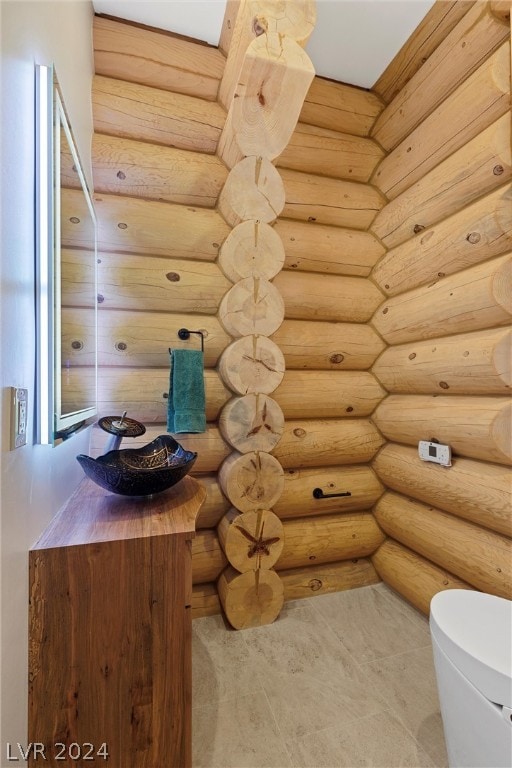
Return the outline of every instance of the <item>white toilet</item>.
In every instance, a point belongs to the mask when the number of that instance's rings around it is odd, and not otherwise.
[[[476,591],[454,589],[440,592],[431,601],[430,625],[438,690],[450,768],[512,768],[512,601]]]

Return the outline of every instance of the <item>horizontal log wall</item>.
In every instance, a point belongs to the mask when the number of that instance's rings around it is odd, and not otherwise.
[[[371,419],[388,441],[371,464],[387,491],[374,506],[374,515],[388,538],[371,558],[379,576],[426,614],[433,594],[447,588],[473,588],[512,599],[511,388],[511,338],[512,162],[510,143],[510,24],[495,3],[436,3],[411,41],[375,86],[387,103],[371,133],[388,152],[372,179],[389,200],[370,227],[388,249],[370,275],[387,297],[375,313],[370,323],[388,345],[371,369],[389,394],[377,407]],[[418,440],[436,441],[452,446],[452,466],[444,467],[418,459]],[[440,38],[433,30],[438,24],[445,30]],[[423,50],[428,52],[423,65],[419,58]]]
[[[232,396],[216,370],[222,353],[232,340],[218,317],[220,303],[232,284],[218,262],[219,251],[231,230],[217,202],[228,173],[219,143],[226,119],[222,94],[230,77],[223,79],[224,57],[214,48],[106,18],[95,18],[94,132],[93,157],[99,252],[99,415],[124,412],[148,425],[146,433],[131,444],[143,444],[165,431],[169,386],[169,348],[192,348],[198,340],[180,341],[176,333],[182,326],[205,333],[206,433],[177,436],[182,445],[199,453],[194,469],[207,487],[208,497],[198,519],[198,533],[193,546],[194,616],[219,611],[215,583],[226,562],[215,528],[230,506],[217,481],[218,470],[232,450],[219,429],[219,413]],[[369,417],[386,393],[369,370],[386,344],[368,322],[387,294],[368,277],[386,249],[368,229],[386,200],[369,181],[386,152],[368,135],[384,104],[377,94],[314,77],[291,142],[275,161],[284,183],[286,201],[282,216],[273,225],[285,248],[284,270],[273,280],[284,301],[285,320],[271,338],[284,354],[286,372],[273,397],[285,416],[283,437],[273,452],[285,471],[284,492],[273,510],[283,520],[289,543],[276,567],[282,574],[287,599],[373,583],[379,578],[369,558],[384,538],[369,511],[384,489],[369,463],[385,441]],[[79,390],[90,375],[92,328],[83,327],[79,300],[81,276],[77,270],[68,281],[76,302],[68,311],[69,357],[78,367],[71,369],[72,386]],[[91,448],[96,455],[104,451],[106,434],[95,428]],[[315,499],[313,489],[349,492],[351,496]],[[224,29],[221,48],[224,52],[231,36]],[[79,226],[72,233],[78,248],[82,242]],[[72,344],[80,327],[82,346]]]

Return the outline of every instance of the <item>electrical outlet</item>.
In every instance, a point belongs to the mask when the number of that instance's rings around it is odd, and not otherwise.
[[[28,390],[23,388],[11,387],[11,451],[26,444],[27,440],[28,401]]]
[[[451,450],[450,446],[428,441],[419,441],[418,448],[418,453],[421,460],[434,462],[444,466],[451,466]]]

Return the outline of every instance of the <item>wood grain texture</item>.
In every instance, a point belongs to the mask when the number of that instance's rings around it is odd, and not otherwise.
[[[162,761],[191,766],[191,572],[190,541],[193,536],[195,517],[206,491],[189,476],[178,485],[153,500],[115,497],[86,480],[56,517],[30,553],[30,634],[29,739],[44,743],[47,756],[56,765],[56,742],[107,744],[110,761],[121,766],[162,765]],[[169,716],[152,717],[154,709]]]
[[[283,584],[285,601],[298,599],[371,585],[381,581],[370,560],[366,558],[357,558],[346,561],[315,566],[314,564],[298,568],[279,572]]]
[[[416,72],[379,116],[372,130],[372,136],[388,151],[393,149],[423,121],[448,97],[452,98],[453,93],[487,58],[500,45],[507,40],[507,28],[490,13],[489,4],[476,2],[462,17],[459,22],[439,44],[426,61]]]
[[[371,419],[388,440],[416,446],[419,440],[426,439],[450,445],[455,455],[503,464],[512,464],[512,404],[510,398],[504,397],[453,396],[389,395],[377,408]]]
[[[93,116],[94,129],[97,133],[148,142],[155,144],[211,154],[215,154],[225,120],[224,110],[216,103],[202,99],[161,89],[101,76],[95,75],[92,88]]]
[[[218,579],[217,586],[223,610],[230,624],[236,629],[243,629],[262,626],[273,622],[278,617],[284,601],[284,594],[282,582],[275,570],[260,570],[241,573],[237,572],[232,566],[228,566]]]
[[[377,213],[384,205],[384,198],[377,189],[369,185],[329,178],[286,169],[282,169],[281,174],[284,185],[286,201],[282,212],[284,217],[305,222],[316,222],[329,225],[365,230],[371,225]]]
[[[302,45],[306,43],[314,28],[316,20],[316,9],[314,0],[287,0],[278,7],[270,0],[229,0],[226,7],[219,43],[220,50],[224,53],[227,59],[219,91],[219,101],[228,110],[238,85],[247,49],[257,37],[268,32],[285,36]]]
[[[295,40],[275,32],[267,32],[252,40],[245,52],[233,99],[229,105],[229,110],[218,147],[219,155],[230,169],[244,157],[254,155],[273,160],[284,150],[296,126],[305,96],[314,76],[314,68],[307,54]]]
[[[94,20],[94,56],[95,70],[97,74],[215,101],[219,85],[224,69],[225,60],[220,51],[213,47],[115,20],[96,16]]]
[[[385,493],[375,508],[375,516],[380,526],[390,535],[415,551],[478,589],[511,599],[512,591],[512,542],[508,537],[482,529],[477,525],[456,518],[440,510],[429,507],[394,493]],[[438,546],[441,539],[443,546]]]
[[[222,188],[218,201],[218,210],[232,228],[246,220],[257,220],[267,223],[273,222],[281,212],[285,203],[285,192],[281,176],[267,158],[250,156],[243,159],[234,166],[229,173]]]
[[[369,462],[384,442],[378,431],[369,420],[347,419],[309,420],[301,419],[299,420],[289,420],[285,423],[283,433],[278,443],[272,452],[284,468],[299,468],[315,466],[333,466]]]
[[[509,325],[512,318],[512,255],[505,255],[421,287],[388,299],[379,307],[372,320],[374,327],[387,343],[392,345],[423,339]]]
[[[460,210],[481,196],[490,193],[512,177],[512,151],[510,143],[511,125],[511,116],[507,113],[429,172],[408,189],[387,204],[378,214],[372,225],[372,232],[378,236],[387,247],[391,248],[413,237],[416,232],[439,222]]]
[[[278,274],[272,283],[280,293],[284,302],[284,314],[287,319],[317,320],[335,322],[360,323],[368,321],[381,302],[383,296],[373,283],[364,278],[345,276],[326,275],[286,270]]]
[[[285,258],[284,246],[278,234],[271,226],[257,220],[249,220],[240,223],[234,228],[223,243],[219,253],[219,266],[228,279],[235,283],[240,280],[248,277],[261,278],[271,280],[282,268]]]
[[[371,370],[380,382],[390,393],[419,394],[492,395],[508,395],[512,384],[512,376],[510,354],[512,334],[508,328],[499,328],[411,343],[388,348],[381,356]]]
[[[282,410],[275,400],[261,393],[257,393],[233,398],[225,404],[219,417],[219,429],[224,438],[233,448],[241,453],[256,451],[272,452],[282,437],[284,426],[284,416]]]
[[[277,287],[271,282],[263,278],[249,277],[241,279],[227,290],[220,303],[218,313],[219,320],[226,331],[234,338],[245,337],[253,334],[266,336],[270,336],[277,331],[283,322],[285,311],[284,301]]]
[[[94,200],[98,223],[98,246],[99,250],[168,257],[187,258],[206,261],[214,261],[217,257],[220,245],[231,230],[217,211],[202,208],[116,195],[94,194]]]
[[[249,571],[266,570],[273,567],[281,554],[284,544],[284,535],[283,526],[279,518],[270,510],[262,509],[255,511],[240,513],[236,508],[231,508],[221,520],[217,528],[218,537],[229,563],[241,573]]]
[[[337,419],[368,416],[386,394],[371,374],[365,373],[362,378],[349,371],[298,371],[288,370],[284,376],[281,384],[272,396],[283,410],[287,419]],[[103,367],[99,388],[98,407],[99,417],[120,414],[126,409],[130,416],[148,425],[165,431],[169,386],[169,369],[125,367]],[[223,407],[233,395],[214,369],[209,368],[204,371],[206,402],[206,417],[210,424],[216,422]],[[94,379],[94,368],[71,368],[69,388],[70,394],[83,392]]]
[[[510,42],[507,41],[426,118],[381,162],[371,180],[389,199],[393,199],[404,191],[452,153],[463,146],[509,110],[510,84]]]
[[[215,581],[227,564],[227,559],[221,546],[219,539],[215,530],[199,530],[192,542],[192,578],[193,584],[201,584],[207,582]]]
[[[380,113],[384,105],[379,96],[368,91],[319,77],[315,77],[306,96],[299,120],[310,125],[360,136],[368,136],[376,118]]]
[[[207,474],[202,473],[199,480],[206,491],[206,498],[196,518],[196,532],[200,529],[215,528],[224,514],[230,509],[231,505],[222,492],[218,483],[217,475],[213,473]]]
[[[385,252],[385,247],[369,232],[308,222],[279,218],[273,227],[282,240],[285,248],[285,268],[300,271],[361,276],[368,276],[372,268]]]
[[[464,458],[457,458],[448,469],[419,459],[415,448],[390,443],[382,449],[372,465],[383,483],[389,488],[419,501],[435,505],[444,511],[480,526],[510,537],[512,533],[510,470],[506,467]]]
[[[368,182],[377,165],[384,155],[382,148],[374,141],[367,138],[299,123],[293,133],[287,146],[277,159],[276,166],[302,172],[361,182]]]
[[[207,616],[217,615],[221,613],[221,607],[215,582],[209,582],[209,583],[194,585],[192,592],[192,619],[201,618]]]
[[[232,284],[222,273],[217,264],[185,259],[174,259],[103,252],[98,252],[98,293],[101,298],[101,311],[109,309],[136,311],[146,311],[211,314],[216,314],[223,296]]]
[[[467,12],[475,4],[474,0],[439,0],[432,7],[389,64],[371,89],[376,93],[387,103],[391,101],[423,65]]]
[[[283,471],[282,467],[275,457],[268,453],[255,451],[247,454],[236,452],[231,453],[224,461],[219,470],[219,483],[223,491],[234,507],[242,512],[247,512],[262,509],[271,509],[281,494],[283,486]]]
[[[286,520],[284,524],[285,545],[281,556],[276,565],[277,571],[304,566],[311,562],[318,564],[333,562],[371,555],[384,540],[384,535],[378,526],[372,514],[368,512],[355,513]]]
[[[468,583],[456,577],[448,571],[437,566],[392,539],[387,539],[372,556],[371,561],[375,568],[378,575],[383,581],[427,616],[430,612],[430,603],[434,595],[446,589],[472,589]]]
[[[392,295],[426,284],[509,251],[512,245],[512,192],[510,185],[506,184],[490,194],[476,201],[459,212],[417,234],[414,238],[390,250],[375,267],[372,277],[383,291]]]
[[[94,134],[93,143],[93,174],[96,193],[110,193],[160,201],[166,201],[180,204],[213,208],[227,177],[227,171],[219,159],[212,155],[167,147],[159,147],[156,151],[154,146],[145,142],[98,134]]]

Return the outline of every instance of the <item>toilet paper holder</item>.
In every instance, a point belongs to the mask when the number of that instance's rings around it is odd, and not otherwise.
[[[321,488],[315,488],[312,492],[313,497],[316,499],[321,499],[337,497],[347,497],[352,495],[350,491],[345,492],[326,494],[324,492]]]

